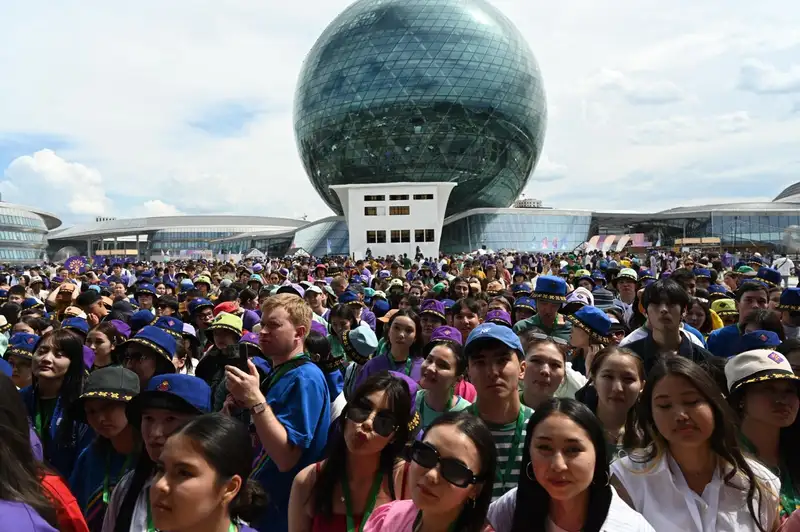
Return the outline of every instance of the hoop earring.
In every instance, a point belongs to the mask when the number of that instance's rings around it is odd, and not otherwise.
[[[532,467],[532,462],[528,462],[525,469],[526,476],[532,481],[536,481],[535,480]]]

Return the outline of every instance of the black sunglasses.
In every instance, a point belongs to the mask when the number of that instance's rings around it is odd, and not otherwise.
[[[462,461],[452,458],[442,458],[439,454],[437,449],[431,445],[417,440],[412,443],[410,454],[411,460],[426,469],[432,469],[440,464],[440,473],[445,480],[457,487],[465,488],[478,482],[478,478]]]
[[[372,428],[375,433],[383,437],[388,437],[396,430],[397,426],[394,416],[389,410],[380,410],[375,415],[372,421]],[[348,406],[347,411],[346,418],[356,423],[361,423],[367,420],[374,411],[372,405],[361,403]]]

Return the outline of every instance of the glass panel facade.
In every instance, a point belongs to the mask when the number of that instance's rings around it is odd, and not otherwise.
[[[336,220],[334,221],[324,222],[312,225],[301,229],[296,232],[293,243],[293,248],[301,248],[315,256],[323,256],[327,254],[342,255],[349,255],[349,235],[346,223],[342,220]],[[380,242],[380,233],[378,237]]]
[[[752,214],[736,215],[728,213],[724,214],[712,214],[713,236],[718,236],[724,244],[736,246],[752,244],[757,245],[770,244],[779,246],[783,244],[784,230],[790,226],[796,226],[800,225],[799,211],[771,213],[768,215],[758,215]]]
[[[521,251],[538,251],[571,250],[587,240],[591,222],[591,216],[563,215],[529,215],[501,213],[497,214],[476,214],[450,223],[443,227],[440,246],[442,251],[448,253],[462,252],[477,249],[483,246],[493,250],[514,249]]]
[[[44,231],[48,230],[42,218],[35,214],[24,210],[5,207],[0,207],[0,226],[6,227],[9,226],[19,226]]]
[[[43,258],[47,245],[46,234],[47,230],[44,220],[36,214],[25,210],[1,206],[0,211],[0,261],[14,263],[25,263],[39,261]]]
[[[192,227],[177,227],[156,231],[150,240],[150,252],[159,253],[164,251],[193,250],[233,251],[230,242],[216,243],[211,244],[211,240],[229,237],[240,233],[263,230],[263,227],[255,226],[233,226],[207,227],[196,226]],[[236,243],[241,245],[245,241]]]
[[[295,97],[294,122],[297,144],[306,171],[319,195],[340,215],[343,209],[330,185],[402,182],[458,182],[448,203],[447,215],[478,207],[508,207],[520,194],[540,155],[546,123],[546,102],[540,70],[525,40],[506,16],[483,0],[359,0],[339,15],[325,30],[307,56],[302,68]]]

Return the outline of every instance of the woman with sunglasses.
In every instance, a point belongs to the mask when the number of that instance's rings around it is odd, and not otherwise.
[[[411,500],[398,500],[382,506],[375,511],[365,525],[364,532],[398,531],[475,532],[491,530],[485,523],[485,516],[490,503],[497,459],[497,451],[490,431],[482,420],[464,411],[445,413],[434,421],[425,434],[424,440],[413,442],[410,452],[411,463],[410,472]]]
[[[582,374],[572,369],[571,362],[567,362],[568,345],[566,340],[546,335],[541,329],[531,328],[524,333],[522,342],[526,355],[526,369],[523,381],[523,389],[520,394],[520,400],[527,406],[534,409],[540,404],[554,396],[574,398],[576,392],[586,384],[587,380]]]
[[[608,484],[609,470],[603,431],[596,417],[583,405],[573,399],[553,398],[539,407],[528,421],[523,460],[527,465],[519,474],[518,486],[495,501],[488,510],[488,520],[496,532],[522,532],[527,530],[602,532],[653,532],[652,528],[642,516],[627,506]]]
[[[407,381],[390,373],[380,373],[369,378],[355,390],[338,421],[338,431],[333,432],[329,444],[329,458],[305,468],[294,479],[289,502],[289,532],[346,532],[363,529],[364,524],[374,509],[403,495],[402,464],[398,458],[409,437],[409,425],[411,421],[412,403]]]

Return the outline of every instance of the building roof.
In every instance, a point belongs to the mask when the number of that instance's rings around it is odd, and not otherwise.
[[[83,224],[54,231],[48,234],[48,240],[69,239],[100,238],[148,233],[166,229],[188,227],[243,226],[264,226],[264,230],[275,229],[285,230],[294,229],[307,225],[307,221],[273,217],[224,215],[188,215],[186,216],[173,216],[123,219],[113,220]]]
[[[791,201],[800,202],[800,182],[791,185],[783,190],[779,195],[775,197],[774,202],[787,201]]]
[[[48,230],[52,230],[57,228],[63,223],[58,217],[53,214],[34,207],[32,207],[6,202],[0,202],[0,206],[15,209],[17,209],[30,212],[39,216],[42,218]]]

